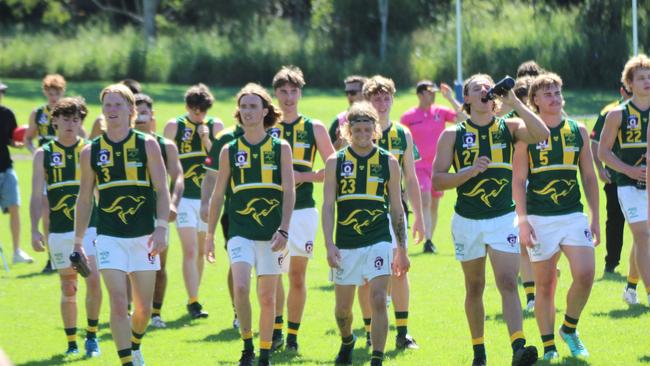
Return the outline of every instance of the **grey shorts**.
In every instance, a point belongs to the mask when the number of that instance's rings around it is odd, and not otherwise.
[[[20,205],[20,196],[18,184],[18,180],[15,171],[10,168],[4,172],[0,173],[0,208],[5,214],[10,206]]]

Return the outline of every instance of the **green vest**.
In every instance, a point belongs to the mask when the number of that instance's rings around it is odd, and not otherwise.
[[[598,143],[600,142],[600,138],[602,130],[604,127],[604,123],[608,112],[623,103],[623,99],[621,99],[607,105],[601,110],[593,127],[592,131],[590,135],[590,139]],[[616,176],[617,172],[606,165],[605,166],[606,170],[609,172],[612,182],[616,182]],[[596,154],[598,152],[592,151],[592,154]]]
[[[106,235],[115,237],[130,238],[151,234],[154,229],[154,218],[156,213],[155,194],[147,168],[147,156],[145,146],[146,134],[131,129],[125,139],[120,142],[111,142],[105,133],[92,141],[91,158],[91,167],[95,171],[97,186],[99,192],[97,233],[101,235]]]
[[[359,156],[348,146],[337,152],[336,178],[337,182],[336,194],[337,214],[336,236],[335,241],[337,247],[343,249],[351,249],[369,246],[381,242],[391,242],[388,217],[388,182],[390,178],[389,161],[389,152],[381,148],[377,147],[368,155],[364,157]]]
[[[56,132],[51,122],[52,118],[51,113],[49,106],[45,105],[38,108],[35,113],[35,120],[37,128],[39,146],[42,146],[48,142],[56,139]]]
[[[478,126],[468,119],[456,125],[456,138],[454,146],[453,166],[456,173],[470,168],[479,156],[487,156],[491,161],[486,171],[474,177],[457,187],[457,200],[455,206],[455,212],[460,216],[471,219],[485,219],[498,217],[514,211],[514,203],[512,199],[512,169],[513,139],[504,119],[494,117],[490,124],[483,126]]]
[[[282,218],[282,205],[283,195],[281,177],[281,140],[268,135],[257,145],[249,144],[243,136],[229,143],[228,148],[229,163],[231,168],[230,191],[228,209],[228,218],[229,222],[228,237],[239,236],[251,240],[269,241],[278,229]]]
[[[641,111],[630,101],[622,103],[623,106],[621,123],[613,151],[617,155],[620,160],[629,165],[635,166],[646,165],[647,136],[648,120],[650,110]],[[637,182],[626,175],[621,173],[615,176],[617,186],[635,186]]]
[[[550,129],[549,139],[539,143],[528,145],[529,167],[528,184],[526,198],[528,214],[533,215],[551,216],[560,215],[576,212],[582,212],[583,208],[577,175],[580,152],[584,146],[584,142],[580,133],[578,123],[572,120],[563,120],[558,126]]]
[[[74,219],[77,196],[79,191],[80,180],[79,155],[85,144],[82,140],[78,140],[75,144],[69,147],[65,147],[55,140],[43,144],[43,164],[45,175],[45,179],[49,204],[49,231],[52,233],[64,233],[74,231]]]
[[[174,140],[179,150],[179,157],[184,173],[184,178],[185,188],[183,194],[183,198],[196,199],[200,199],[201,191],[201,186],[205,173],[203,165],[207,152],[201,141],[201,139],[197,131],[199,125],[191,122],[186,115],[177,118],[177,131]],[[209,118],[205,123],[209,130],[210,140],[214,142],[214,138],[212,133],[215,122],[213,118]]]
[[[291,123],[280,123],[271,128],[267,131],[271,136],[285,140],[290,144],[292,151],[293,170],[300,172],[312,172],[317,147],[313,129],[313,123],[311,119],[301,115],[299,118]],[[315,202],[313,196],[313,182],[303,182],[296,185],[296,194],[295,209],[315,207]]]

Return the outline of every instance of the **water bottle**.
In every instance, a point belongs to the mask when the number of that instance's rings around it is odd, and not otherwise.
[[[87,262],[86,261],[78,252],[74,251],[70,254],[69,260],[70,259],[73,268],[84,278],[89,276],[91,272]]]
[[[515,85],[515,81],[511,76],[506,76],[501,80],[496,83],[486,94],[487,95],[481,99],[484,102],[495,99],[497,96],[502,97],[506,95]]]
[[[636,188],[640,190],[646,190],[646,183],[647,182],[638,180],[637,182],[636,180]],[[646,167],[643,164],[639,166]]]

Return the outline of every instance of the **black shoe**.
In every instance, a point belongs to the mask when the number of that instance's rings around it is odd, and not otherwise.
[[[285,348],[286,351],[297,352],[299,347],[297,342],[293,341],[291,342],[287,341]]]
[[[472,364],[472,366],[486,366],[486,359],[484,358],[474,358]]]
[[[413,338],[413,337],[407,334],[408,335],[402,336],[397,336],[396,339],[396,347],[398,350],[413,349],[419,349],[419,347]]]
[[[253,350],[242,350],[242,355],[239,361],[239,366],[254,366],[255,354]]]
[[[45,266],[41,272],[43,274],[48,274],[56,272],[52,267],[50,259],[49,258]]]
[[[423,253],[430,253],[435,254],[437,251],[435,246],[432,242],[431,240],[427,240],[424,245]]]
[[[372,358],[371,361],[370,365],[373,366],[381,366],[383,365],[383,361],[382,360],[377,358]]]
[[[284,339],[282,335],[278,336],[280,337],[274,338],[272,340],[271,351],[272,353],[277,351],[281,349],[284,345]]]
[[[535,346],[529,346],[527,347],[523,347],[514,352],[512,360],[512,366],[528,366],[533,365],[537,362],[538,358],[538,352]]]
[[[339,352],[335,361],[335,365],[352,365],[352,358],[354,349],[354,345],[357,339],[357,338],[354,334],[352,344],[346,345],[341,344]]]
[[[195,302],[187,305],[187,310],[192,319],[207,318],[208,318],[208,313],[202,310],[202,306],[199,302]]]
[[[611,274],[615,272],[616,265],[606,265],[604,271],[605,273],[609,273]]]

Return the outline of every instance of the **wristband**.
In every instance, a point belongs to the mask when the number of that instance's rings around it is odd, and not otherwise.
[[[157,219],[155,223],[156,228],[157,227],[161,227],[167,229],[169,228],[169,224],[167,220]]]
[[[278,229],[277,232],[281,234],[285,239],[288,239],[289,236],[287,231],[280,229]]]

